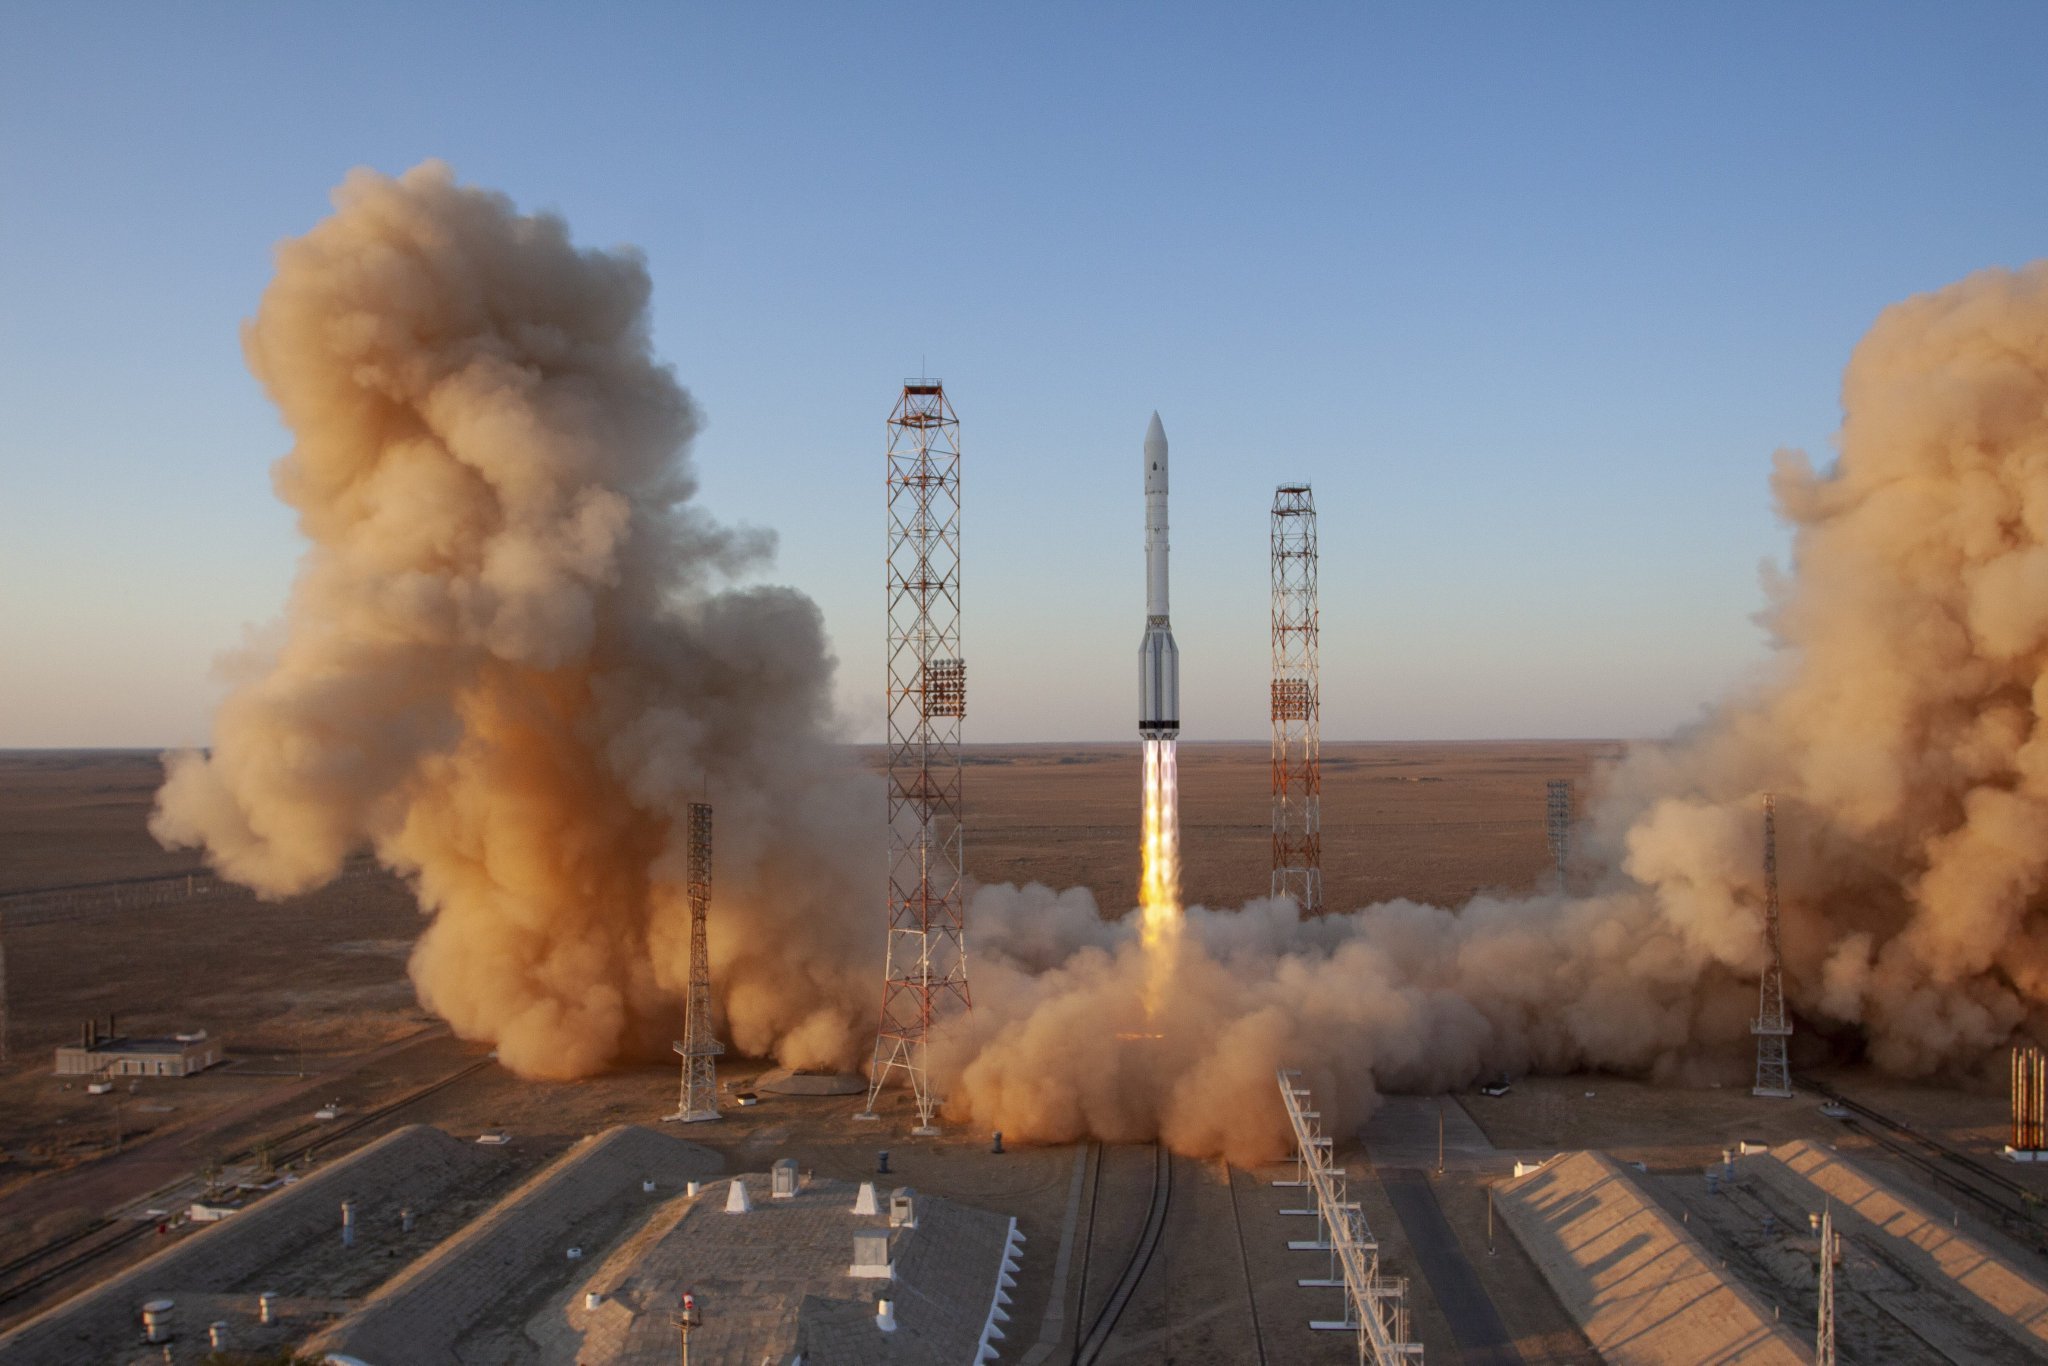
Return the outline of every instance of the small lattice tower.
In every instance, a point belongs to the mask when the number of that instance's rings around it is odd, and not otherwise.
[[[2013,1050],[2011,1058],[2011,1102],[2012,1126],[2011,1153],[2039,1157],[2048,1153],[2048,1058],[2039,1047],[2030,1044]]]
[[[887,965],[865,1117],[873,1119],[879,1092],[897,1075],[911,1087],[919,1121],[916,1133],[932,1134],[940,1098],[933,1093],[927,1066],[928,1040],[949,1013],[970,1009],[964,931],[961,730],[965,712],[965,673],[961,633],[961,501],[959,425],[939,379],[907,379],[887,425],[887,503],[888,513],[886,670],[888,874]]]
[[[1793,1033],[1784,1001],[1775,828],[1775,795],[1764,795],[1765,933],[1767,960],[1760,984],[1760,1008],[1751,1030],[1757,1041],[1755,1094],[1760,1097],[1791,1098],[1787,1039]]]
[[[1818,1239],[1819,1267],[1815,1366],[1836,1366],[1835,1332],[1836,1324],[1834,1286],[1839,1237],[1833,1229],[1830,1205],[1825,1207],[1819,1218]]]
[[[1566,883],[1570,830],[1573,817],[1573,785],[1570,779],[1552,779],[1547,782],[1547,840],[1561,891]]]
[[[1319,915],[1323,908],[1320,827],[1318,546],[1316,512],[1309,484],[1280,485],[1271,509],[1271,788],[1271,896],[1291,896],[1304,914]]]
[[[720,1118],[717,1106],[716,1059],[724,1050],[713,1025],[706,925],[712,880],[712,806],[694,802],[688,807],[687,846],[687,895],[691,918],[690,967],[683,1039],[674,1045],[683,1062],[678,1112],[671,1117],[688,1123]]]

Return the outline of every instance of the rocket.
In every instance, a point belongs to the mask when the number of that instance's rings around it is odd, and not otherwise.
[[[1178,650],[1170,627],[1168,596],[1168,443],[1158,414],[1154,411],[1143,443],[1143,478],[1145,502],[1146,624],[1140,648],[1139,733],[1144,740],[1176,739],[1179,727],[1178,686]]]

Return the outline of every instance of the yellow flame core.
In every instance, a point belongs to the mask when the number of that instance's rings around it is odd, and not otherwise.
[[[1150,963],[1146,995],[1147,1015],[1156,1013],[1165,996],[1182,920],[1179,883],[1177,777],[1176,744],[1171,740],[1144,741],[1143,872],[1140,894],[1142,942]]]

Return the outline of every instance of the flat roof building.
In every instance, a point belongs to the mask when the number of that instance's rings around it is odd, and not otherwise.
[[[79,1042],[58,1047],[55,1057],[55,1074],[61,1076],[183,1077],[203,1070],[220,1061],[218,1046],[203,1029],[160,1038],[130,1038],[116,1034],[110,1016],[104,1033],[96,1020],[82,1027]]]

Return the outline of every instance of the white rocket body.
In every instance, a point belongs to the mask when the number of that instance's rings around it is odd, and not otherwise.
[[[1176,739],[1179,727],[1178,686],[1178,654],[1169,621],[1168,540],[1168,443],[1157,412],[1153,414],[1144,442],[1145,542],[1147,599],[1145,632],[1140,649],[1140,736],[1146,739]]]

